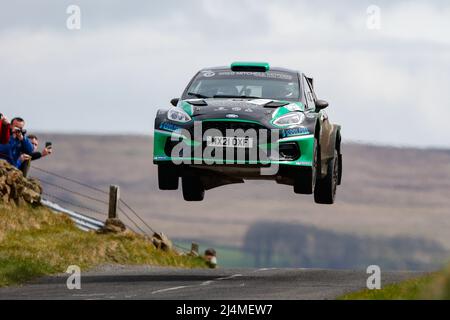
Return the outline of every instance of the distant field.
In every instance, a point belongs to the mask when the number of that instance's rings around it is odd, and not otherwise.
[[[162,192],[157,189],[156,167],[152,163],[152,139],[148,136],[103,136],[47,135],[41,134],[41,142],[48,140],[53,142],[55,153],[51,158],[38,161],[34,165],[81,180],[89,184],[106,189],[111,183],[120,185],[123,198],[142,214],[151,225],[174,238],[187,239],[202,239],[206,242],[222,244],[227,247],[241,247],[247,232],[252,225],[261,221],[298,224],[363,236],[401,236],[418,237],[433,240],[450,250],[450,196],[450,150],[429,150],[373,146],[345,143],[343,147],[344,157],[344,183],[338,191],[337,203],[332,206],[322,206],[314,204],[312,197],[295,195],[290,187],[268,182],[254,182],[223,187],[207,192],[205,201],[200,203],[183,202],[180,190]],[[32,169],[31,174],[55,182],[59,181]],[[47,190],[65,197],[64,192],[48,186]],[[75,196],[68,200],[79,201]],[[107,211],[101,205],[98,210]]]

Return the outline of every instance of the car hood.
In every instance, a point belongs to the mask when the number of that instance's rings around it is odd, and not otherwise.
[[[191,116],[198,120],[214,118],[222,118],[241,119],[257,121],[270,120],[289,112],[296,111],[303,111],[303,105],[299,102],[293,102],[264,99],[219,99],[198,99],[181,101],[180,107]]]

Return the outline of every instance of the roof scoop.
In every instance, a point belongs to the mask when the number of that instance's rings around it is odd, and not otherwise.
[[[231,65],[231,70],[234,72],[266,72],[270,70],[270,67],[269,63],[265,62],[233,62]]]

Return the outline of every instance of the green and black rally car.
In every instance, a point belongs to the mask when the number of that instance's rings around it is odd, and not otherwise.
[[[315,203],[328,204],[334,203],[337,185],[342,181],[341,127],[330,122],[324,110],[329,104],[325,101],[317,99],[313,84],[313,79],[300,72],[282,68],[271,67],[268,63],[246,62],[235,62],[229,67],[206,68],[198,72],[190,82],[180,98],[171,99],[172,108],[158,110],[155,121],[154,144],[154,163],[158,165],[158,180],[160,190],[177,190],[181,179],[184,199],[188,201],[202,201],[206,190],[251,179],[273,180],[280,184],[292,185],[296,194],[314,194]]]

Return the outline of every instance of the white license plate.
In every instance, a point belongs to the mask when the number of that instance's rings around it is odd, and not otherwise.
[[[241,148],[253,148],[253,138],[247,137],[231,137],[211,136],[207,136],[207,146],[214,147],[220,147]]]

